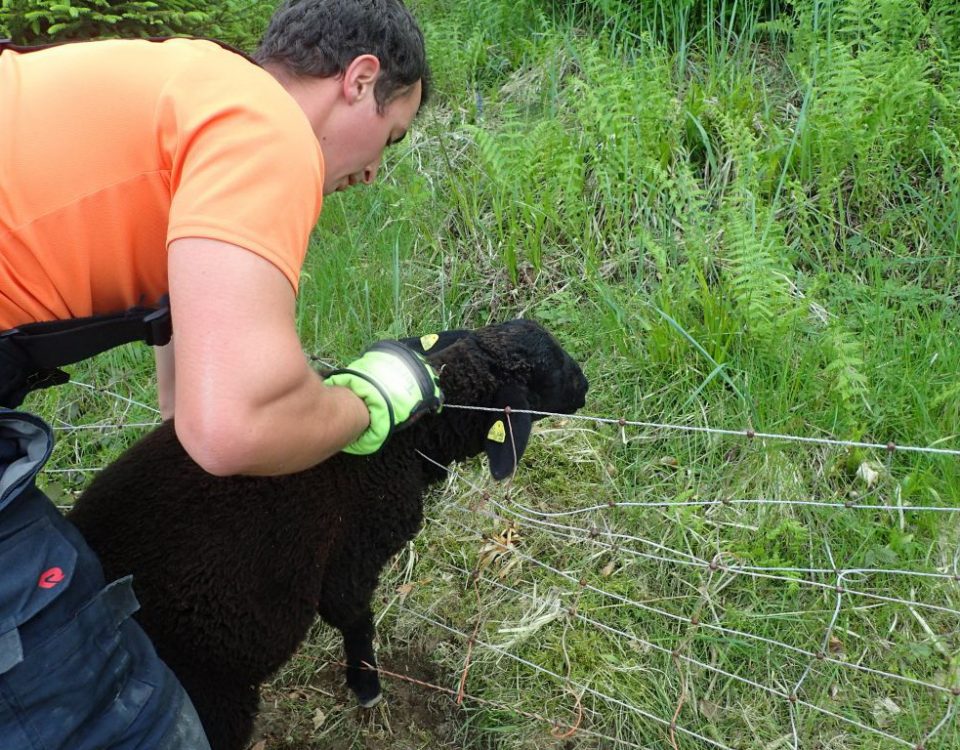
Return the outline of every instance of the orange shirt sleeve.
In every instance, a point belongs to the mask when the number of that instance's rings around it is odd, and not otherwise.
[[[238,245],[266,259],[282,271],[296,291],[309,236],[322,206],[323,162],[319,145],[303,112],[293,99],[263,69],[245,70],[241,86],[224,86],[224,82],[237,80],[228,69],[251,65],[237,56],[214,55],[215,65],[185,70],[169,82],[158,102],[158,130],[161,147],[169,156],[172,199],[166,241],[189,237],[211,238]]]

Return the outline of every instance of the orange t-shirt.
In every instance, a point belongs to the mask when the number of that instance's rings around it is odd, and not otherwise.
[[[322,203],[323,161],[318,142],[303,111],[271,75],[243,57],[206,40],[173,39],[160,42],[117,40],[72,44],[24,54],[0,53],[0,331],[26,322],[81,317],[155,303],[167,290],[167,247],[172,240],[187,237],[213,238],[238,245],[273,263],[296,288],[310,232],[316,223]]]

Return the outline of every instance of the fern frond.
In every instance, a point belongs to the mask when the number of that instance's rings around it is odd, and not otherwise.
[[[862,343],[851,333],[837,324],[827,329],[827,351],[828,361],[824,370],[830,392],[836,404],[842,411],[844,418],[849,421],[854,417],[858,402],[865,404],[868,391],[868,380],[865,374],[865,366]]]
[[[955,55],[960,53],[960,5],[954,0],[930,0],[928,15],[931,32],[941,43],[948,53]]]
[[[783,253],[776,253],[770,239],[764,240],[757,224],[745,217],[745,211],[732,209],[724,213],[722,258],[724,267],[724,285],[732,297],[748,328],[758,334],[769,333],[775,330],[778,322],[783,321],[796,306],[795,301],[790,297],[789,286],[786,280],[791,269],[783,264]]]

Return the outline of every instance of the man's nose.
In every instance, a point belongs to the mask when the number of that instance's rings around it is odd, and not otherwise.
[[[362,174],[362,179],[363,183],[368,185],[373,183],[377,174],[379,166],[379,160],[365,167]]]

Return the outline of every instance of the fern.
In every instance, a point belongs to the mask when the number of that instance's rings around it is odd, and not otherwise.
[[[839,422],[848,430],[852,429],[855,422],[855,416],[859,412],[858,405],[867,406],[868,380],[864,373],[865,367],[862,344],[848,331],[836,324],[827,329],[827,349],[828,361],[823,370],[829,392],[838,410]]]
[[[939,197],[943,207],[931,213],[936,219],[936,225],[931,228],[934,236],[942,236],[944,248],[955,254],[960,253],[960,134],[955,131],[937,128],[934,132],[934,138],[938,141],[942,176],[932,187],[931,193]]]
[[[488,179],[498,186],[509,185],[512,177],[511,169],[510,152],[514,150],[508,131],[497,133],[491,130],[476,126],[468,125],[464,127],[473,138],[479,164],[483,169]]]
[[[653,66],[655,52],[649,61],[642,64],[628,65],[595,42],[580,42],[576,48],[577,76],[572,76],[563,96],[573,115],[572,127],[580,132],[588,205],[603,205],[604,213],[597,220],[597,231],[603,243],[621,240],[628,236],[648,205],[659,200],[664,186],[660,180],[676,146],[678,129],[670,127],[679,117],[679,109],[667,94],[668,84],[661,77],[665,66]]]
[[[62,40],[88,39],[98,37],[137,37],[188,34],[214,36],[244,47],[253,47],[272,9],[272,3],[267,0],[227,0],[214,4],[196,0],[166,0],[162,3],[151,0],[84,0],[69,2],[62,0],[4,0],[0,9],[0,31],[20,43],[28,44]]]
[[[952,56],[960,54],[960,6],[953,0],[930,0],[929,17],[931,33],[940,43],[945,51]]]
[[[756,222],[748,220],[744,211],[731,208],[724,213],[722,258],[724,267],[724,287],[733,299],[744,325],[754,336],[772,335],[788,320],[796,305],[789,292],[788,270],[782,262],[783,252],[777,252],[771,239],[763,240]]]
[[[0,10],[0,19],[14,40],[23,43],[45,42],[55,39],[79,39],[106,36],[146,36],[179,33],[201,26],[208,15],[197,2],[172,0],[163,7],[148,0],[122,0],[116,3],[105,0],[89,0],[75,4],[51,0],[6,0]]]
[[[803,71],[813,94],[799,143],[796,177],[818,195],[822,212],[862,222],[881,218],[894,203],[913,201],[912,187],[928,177],[930,163],[938,161],[940,148],[932,134],[938,126],[955,131],[960,125],[957,102],[958,78],[934,36],[939,23],[938,8],[926,9],[916,0],[851,0],[837,4],[832,14],[820,4],[809,2],[799,4],[793,60]]]
[[[510,216],[515,204],[515,160],[510,156],[517,149],[508,129],[496,134],[488,129],[468,125],[464,128],[473,138],[477,162],[485,178],[482,193],[488,212],[479,217],[486,225],[486,230],[495,240],[511,282],[516,283],[519,267],[515,239],[511,234],[511,223]]]
[[[574,244],[574,238],[584,233],[583,219],[586,213],[583,197],[585,169],[580,143],[555,120],[542,120],[535,128],[524,135],[520,161],[523,222],[535,229],[527,238],[530,259],[535,268],[540,268],[540,250],[545,243],[555,247]]]
[[[758,159],[760,149],[756,132],[745,120],[743,113],[737,114],[722,111],[717,113],[718,124],[728,156],[732,161],[735,171],[733,179],[740,189],[753,189],[758,183],[760,165]]]
[[[867,40],[872,37],[879,23],[879,14],[876,7],[876,0],[846,0],[846,2],[840,3],[835,15],[835,32],[838,38],[846,42],[851,48],[854,53],[861,51]]]
[[[519,260],[526,259],[537,270],[541,270],[543,247],[557,248],[574,244],[584,233],[585,208],[583,199],[584,167],[580,143],[555,120],[542,120],[534,128],[523,129],[513,126],[508,118],[494,131],[474,126],[466,126],[474,141],[476,158],[486,177],[483,191],[489,211],[488,228],[506,250],[505,259],[512,280],[516,280]]]

